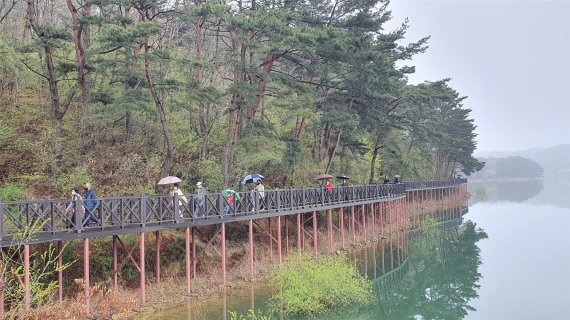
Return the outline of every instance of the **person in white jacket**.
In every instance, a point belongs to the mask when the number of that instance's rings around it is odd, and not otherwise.
[[[184,194],[180,188],[178,183],[172,185],[174,186],[170,192],[170,196],[173,196],[178,195],[179,197],[179,208],[181,212],[181,216],[184,216],[183,212],[185,211],[185,206],[188,202],[186,196],[185,198]]]
[[[259,202],[259,209],[262,210],[266,209],[265,200],[265,196],[264,185],[263,185],[261,180],[257,180],[255,190],[258,194]]]

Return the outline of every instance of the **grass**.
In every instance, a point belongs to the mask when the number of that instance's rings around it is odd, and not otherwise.
[[[286,314],[299,315],[309,315],[322,313],[342,308],[362,306],[370,303],[373,299],[373,295],[371,282],[362,276],[354,265],[345,254],[322,256],[316,259],[308,254],[292,254],[283,264],[278,266],[275,276],[272,281],[281,291],[272,298],[270,309],[274,312],[280,311]]]

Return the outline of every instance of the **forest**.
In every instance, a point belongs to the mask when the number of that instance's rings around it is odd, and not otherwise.
[[[388,0],[261,1],[149,0],[0,0],[0,195],[1,201],[68,196],[70,188],[90,181],[101,196],[157,193],[156,182],[165,175],[176,175],[184,179],[183,190],[191,193],[196,181],[203,181],[209,192],[236,186],[244,175],[255,172],[265,175],[267,188],[316,185],[315,175],[324,173],[349,175],[352,183],[374,183],[398,173],[405,180],[451,178],[460,171],[468,175],[481,169],[484,164],[472,156],[476,146],[475,126],[464,96],[450,86],[450,79],[411,85],[407,76],[415,71],[409,59],[428,50],[428,36],[409,42],[405,37],[409,24],[407,20],[392,29],[387,26],[392,19]]]

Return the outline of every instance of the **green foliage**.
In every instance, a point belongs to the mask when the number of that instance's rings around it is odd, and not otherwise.
[[[35,223],[24,227],[15,231],[10,247],[2,248],[0,260],[1,276],[3,280],[3,288],[4,298],[8,305],[11,314],[17,314],[22,311],[25,291],[21,280],[24,279],[25,272],[22,260],[24,256],[24,245],[33,240],[36,233],[42,230],[44,226],[48,221],[41,223]],[[59,254],[54,244],[50,243],[37,247],[29,253],[30,265],[29,273],[30,283],[30,294],[32,307],[39,307],[49,302],[53,296],[57,288],[57,282],[54,278],[54,275],[61,271],[68,269],[75,261],[66,262],[61,266],[58,264]],[[65,252],[66,244],[61,249]]]
[[[252,311],[254,310],[249,309],[246,315],[240,314],[238,315],[236,311],[228,311],[230,315],[230,320],[269,320],[273,319],[271,317],[267,315],[263,315],[263,313],[259,310],[256,312]]]
[[[272,304],[271,309],[276,312],[281,311],[287,314],[298,315],[323,313],[331,310],[361,306],[368,304],[373,298],[370,281],[363,277],[349,260],[346,254],[335,256],[322,256],[316,259],[307,254],[293,254],[282,264],[278,268],[272,283],[281,291],[272,298]]]
[[[25,185],[17,183],[6,183],[2,185],[0,185],[0,201],[3,202],[16,201],[21,199],[24,198],[25,190]]]
[[[99,196],[155,193],[155,182],[163,175],[178,175],[184,180],[183,190],[191,193],[197,180],[203,180],[210,192],[236,185],[243,175],[256,171],[265,174],[267,187],[315,186],[314,177],[326,170],[332,174],[347,174],[355,184],[381,180],[379,176],[401,174],[405,180],[443,178],[458,170],[468,173],[478,170],[482,164],[471,156],[475,146],[474,125],[462,98],[445,80],[409,86],[405,75],[414,69],[401,63],[426,50],[427,37],[406,44],[407,22],[393,30],[386,28],[390,18],[389,3],[380,0],[348,2],[337,5],[331,2],[283,3],[277,6],[268,2],[243,2],[243,10],[224,2],[205,2],[174,8],[174,2],[159,0],[141,1],[108,0],[91,4],[89,11],[78,7],[79,19],[65,23],[50,17],[69,17],[67,6],[56,7],[53,15],[37,15],[35,27],[11,32],[30,36],[17,39],[11,34],[0,34],[0,52],[5,59],[0,62],[0,109],[5,115],[0,120],[0,180],[25,184],[28,198],[67,197],[69,188],[88,181],[94,184]],[[47,51],[52,53],[54,73],[62,110],[53,112],[53,90],[45,80]],[[83,43],[86,93],[82,91],[79,74],[81,67],[75,50],[78,43]],[[76,88],[80,91],[64,109],[64,101]],[[24,175],[32,173],[39,179],[24,180]],[[81,39],[77,38],[76,26],[82,27]]]

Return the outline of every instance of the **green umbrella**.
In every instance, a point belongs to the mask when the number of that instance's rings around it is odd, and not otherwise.
[[[235,198],[239,200],[241,198],[239,194],[235,191],[231,189],[225,189],[222,191],[222,195],[225,197],[229,196],[230,194],[234,194]]]

